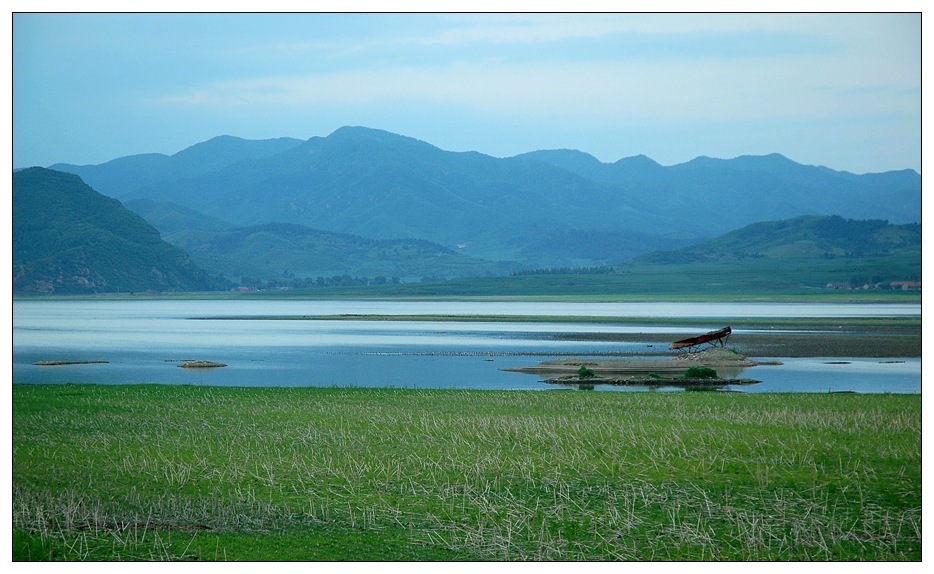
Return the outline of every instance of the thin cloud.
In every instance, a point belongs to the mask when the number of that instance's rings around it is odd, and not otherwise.
[[[324,125],[366,124],[428,139],[441,147],[517,153],[558,144],[617,159],[625,153],[645,153],[685,161],[697,155],[719,155],[732,140],[731,151],[755,139],[756,150],[783,153],[804,161],[857,171],[918,164],[921,114],[920,16],[916,14],[336,14],[271,15],[255,14],[145,16],[37,14],[14,18],[14,161],[18,164],[77,160],[95,145],[67,149],[61,134],[116,134],[95,144],[104,160],[123,154],[165,149],[164,141],[186,141],[179,129],[190,131],[190,144],[215,131],[250,137],[261,123],[264,134],[309,137]],[[142,132],[154,140],[149,149],[126,148],[120,137],[141,141]],[[901,141],[873,144],[874,134],[917,133]],[[809,144],[814,159],[793,152]],[[639,131],[642,143],[618,136]],[[874,166],[861,167],[870,156]]]
[[[370,104],[386,101],[441,102],[473,109],[525,115],[592,117],[593,121],[631,119],[674,121],[689,121],[693,118],[707,121],[842,115],[872,111],[886,105],[886,96],[899,111],[908,111],[914,103],[911,90],[900,84],[863,84],[837,72],[840,64],[832,57],[771,59],[766,66],[762,60],[734,62],[668,62],[664,68],[643,61],[530,63],[464,62],[432,67],[396,67],[321,74],[260,77],[219,82],[150,100],[153,104],[203,106],[263,104],[267,105],[312,106],[323,103]]]

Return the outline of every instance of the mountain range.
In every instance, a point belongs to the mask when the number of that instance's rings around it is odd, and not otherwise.
[[[667,265],[791,258],[807,268],[809,261],[869,255],[884,262],[860,263],[868,276],[915,276],[915,261],[920,259],[920,174],[910,170],[860,175],[796,163],[778,154],[721,159],[702,157],[667,168],[642,155],[606,164],[578,150],[543,150],[501,159],[474,152],[449,152],[415,139],[369,128],[343,127],[325,138],[248,140],[222,135],[172,155],[148,154],[122,157],[99,165],[78,166],[63,164],[14,172],[14,290],[23,293],[222,289],[226,282],[308,285],[362,275],[376,282],[505,275],[574,267]],[[841,266],[818,266],[838,277],[846,272]]]
[[[607,164],[574,149],[537,151],[509,158],[497,158],[475,152],[447,152],[420,140],[368,128],[344,127],[324,138],[251,140],[220,136],[172,155],[150,154],[122,157],[103,164],[83,166],[56,164],[51,168],[77,174],[93,188],[151,216],[161,209],[160,231],[176,244],[205,246],[201,258],[213,257],[204,222],[219,222],[212,234],[285,223],[373,240],[421,240],[436,244],[443,250],[508,267],[588,266],[612,264],[655,251],[679,249],[759,221],[811,215],[836,215],[849,219],[883,219],[898,224],[920,222],[920,174],[910,170],[860,175],[796,163],[780,155],[744,156],[727,160],[700,157],[687,163],[665,167],[642,155]],[[277,272],[316,272],[294,268]]]
[[[379,240],[313,229],[296,224],[276,223],[239,227],[173,204],[139,200],[129,202],[163,228],[162,235],[185,249],[164,242],[155,228],[118,201],[99,194],[74,175],[41,168],[31,168],[13,173],[13,289],[16,294],[70,294],[220,290],[231,285],[226,278],[251,288],[311,288],[385,285],[406,282],[394,292],[412,295],[413,280],[426,279],[436,282],[416,290],[423,294],[441,291],[448,294],[530,294],[646,292],[698,293],[709,289],[747,292],[822,288],[827,284],[887,288],[895,281],[917,282],[920,278],[921,224],[894,225],[882,220],[851,220],[836,216],[808,216],[752,224],[714,239],[677,250],[653,252],[610,267],[527,269],[471,258],[425,240]],[[489,278],[484,284],[469,279],[442,281],[438,279],[481,276]],[[322,274],[312,279],[310,269]]]

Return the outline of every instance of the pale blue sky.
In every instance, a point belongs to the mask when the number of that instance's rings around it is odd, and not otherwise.
[[[62,163],[89,164],[143,152],[172,153],[223,133],[250,139],[324,136],[345,124],[373,127],[421,139],[448,151],[474,151],[502,157],[539,149],[576,148],[607,162],[642,153],[667,166],[702,155],[725,158],[780,152],[795,161],[859,173],[921,167],[921,18],[919,14],[300,14],[18,14],[13,17],[13,167]]]

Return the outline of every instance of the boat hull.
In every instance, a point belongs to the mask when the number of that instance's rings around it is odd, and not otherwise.
[[[718,343],[722,345],[731,333],[731,326],[725,328],[709,332],[705,334],[674,342],[669,345],[670,349],[674,349],[689,348],[706,343]]]

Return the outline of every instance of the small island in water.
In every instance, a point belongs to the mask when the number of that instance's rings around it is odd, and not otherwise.
[[[585,360],[573,358],[547,361],[532,366],[504,368],[503,370],[544,376],[547,383],[586,387],[600,384],[638,386],[676,386],[688,388],[713,388],[728,385],[746,385],[762,382],[754,379],[734,377],[742,371],[759,364],[732,350],[721,347],[712,347],[698,352],[684,353],[667,360],[611,359]]]

